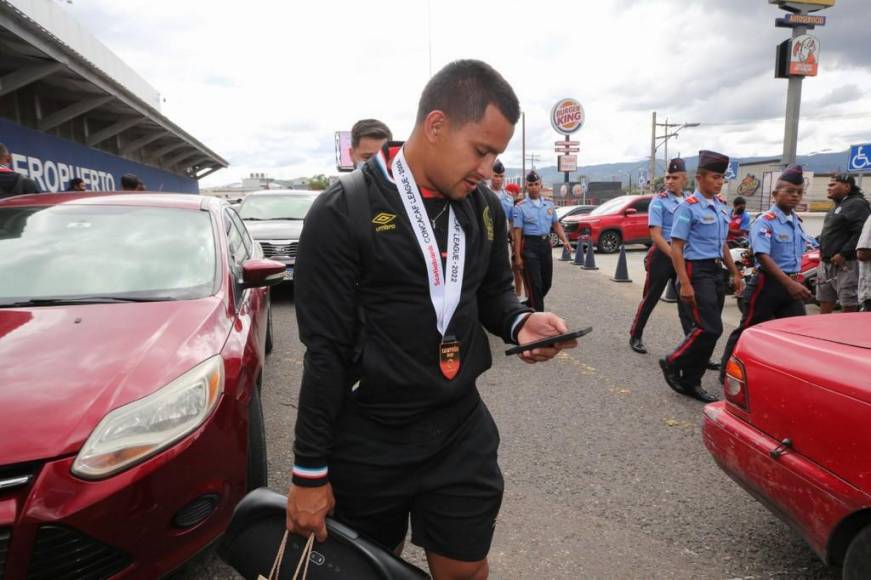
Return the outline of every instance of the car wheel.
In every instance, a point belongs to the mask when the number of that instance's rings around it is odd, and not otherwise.
[[[559,238],[555,232],[551,232],[550,235],[550,244],[552,248],[554,248],[558,246],[560,242]]]
[[[268,308],[267,319],[267,326],[265,342],[265,353],[270,354],[273,349],[273,328],[272,319],[271,300]]]
[[[842,569],[842,580],[866,580],[871,577],[871,525],[868,525],[853,539],[846,553]]]
[[[599,236],[598,245],[598,250],[603,253],[608,254],[614,253],[618,251],[622,240],[621,235],[615,231],[606,231]]]
[[[246,485],[247,492],[267,485],[267,453],[265,427],[259,389],[254,388],[248,407],[248,451]]]

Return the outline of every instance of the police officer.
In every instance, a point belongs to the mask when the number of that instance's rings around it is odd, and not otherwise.
[[[513,218],[514,228],[514,266],[523,270],[528,301],[528,305],[537,311],[544,311],[544,298],[550,289],[552,281],[552,251],[549,239],[550,231],[555,232],[565,247],[570,249],[570,244],[558,219],[553,202],[541,198],[541,179],[537,172],[533,170],[526,175],[528,198],[515,205]]]
[[[675,279],[675,271],[672,263],[670,240],[674,213],[684,198],[683,189],[688,181],[684,159],[674,158],[669,164],[665,180],[666,190],[654,197],[650,204],[648,212],[648,223],[653,244],[647,254],[646,259],[647,273],[645,281],[642,300],[638,307],[630,332],[630,347],[636,352],[643,354],[648,352],[642,341],[643,331],[648,319],[669,281]]]
[[[689,327],[689,331],[679,346],[669,356],[659,360],[667,384],[676,391],[704,402],[712,402],[718,399],[701,388],[701,380],[723,328],[721,316],[725,298],[725,285],[721,272],[723,261],[734,279],[736,293],[743,291],[743,279],[732,260],[726,242],[729,220],[727,205],[719,195],[729,163],[727,156],[711,151],[700,151],[696,177],[697,187],[695,193],[684,201],[675,212],[672,230],[672,259],[679,283],[679,314],[685,328]]]
[[[785,170],[777,182],[773,193],[774,205],[752,224],[750,235],[751,248],[756,258],[757,269],[744,292],[745,307],[741,322],[728,339],[722,359],[720,378],[724,379],[726,365],[742,332],[750,326],[773,319],[805,315],[804,301],[811,297],[811,293],[796,277],[800,269],[802,257],[810,238],[803,230],[800,217],[793,210],[801,200],[804,190],[804,180],[802,166],[794,166]]]
[[[514,197],[504,188],[504,183],[505,169],[503,164],[499,159],[492,166],[493,174],[490,181],[490,188],[498,197],[506,217],[507,222],[510,228],[513,221],[513,212],[515,201]]]
[[[746,238],[750,229],[750,219],[749,215],[746,211],[746,199],[738,195],[733,201],[733,208],[731,213],[727,240],[731,242],[735,242],[743,238]]]

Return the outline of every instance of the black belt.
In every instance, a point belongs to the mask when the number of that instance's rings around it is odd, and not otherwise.
[[[712,258],[710,259],[685,260],[688,262],[697,263],[704,263],[709,262],[714,264],[718,266],[722,266],[724,264],[723,263],[722,259],[716,258]]]
[[[542,240],[546,240],[549,239],[549,235],[524,235],[523,237],[526,239]]]

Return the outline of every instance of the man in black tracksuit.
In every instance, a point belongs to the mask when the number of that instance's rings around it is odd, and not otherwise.
[[[856,247],[865,221],[869,214],[869,204],[856,184],[854,177],[847,174],[834,175],[828,187],[827,196],[834,202],[834,206],[826,215],[820,238],[820,263],[818,267],[816,297],[820,304],[820,314],[832,313],[836,303],[840,303],[843,312],[853,312],[858,310],[859,267],[856,258]]]
[[[337,183],[318,198],[307,217],[297,259],[295,289],[300,337],[307,347],[295,433],[293,483],[288,494],[288,529],[325,539],[324,517],[334,506],[336,518],[392,549],[402,545],[411,518],[412,542],[424,547],[434,578],[486,578],[487,556],[504,486],[496,458],[499,433],[477,391],[475,380],[492,364],[485,328],[510,343],[524,343],[567,331],[564,322],[551,313],[532,313],[516,300],[508,258],[507,225],[498,198],[484,186],[497,155],[505,150],[520,112],[514,91],[496,71],[480,61],[458,61],[447,66],[429,81],[421,98],[414,132],[405,144],[389,144],[362,168],[363,183],[350,188]],[[527,352],[520,356],[527,362],[547,361],[561,346]]]
[[[16,172],[12,168],[12,158],[8,149],[4,144],[0,143],[0,198],[16,195],[39,193],[40,189],[34,180]]]

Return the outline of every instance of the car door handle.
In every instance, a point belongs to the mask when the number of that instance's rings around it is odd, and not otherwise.
[[[778,459],[787,452],[786,451],[792,448],[793,442],[788,438],[784,438],[776,448],[769,452],[770,456],[774,459]]]

